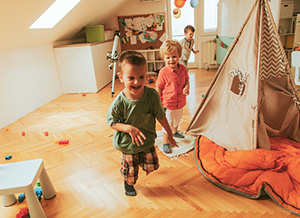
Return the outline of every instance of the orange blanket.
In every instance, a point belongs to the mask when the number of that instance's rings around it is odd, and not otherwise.
[[[228,191],[240,194],[246,197],[253,198],[258,198],[263,190],[276,202],[284,208],[289,211],[300,215],[300,144],[287,138],[279,137],[270,138],[271,146],[271,150],[256,149],[247,151],[243,150],[231,152],[209,140],[202,135],[197,138],[195,150],[197,164],[202,174],[210,181],[216,185]]]

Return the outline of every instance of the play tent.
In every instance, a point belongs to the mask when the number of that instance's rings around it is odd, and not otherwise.
[[[216,143],[231,151],[238,150],[249,150],[259,148],[270,149],[269,136],[273,136],[283,134],[296,141],[300,141],[300,102],[298,93],[292,77],[291,70],[278,34],[269,6],[268,1],[262,0],[257,0],[230,48],[224,60],[218,70],[215,77],[190,123],[188,127],[187,131],[205,136]]]
[[[196,141],[195,152],[196,163],[202,174],[211,182],[221,188],[251,198],[258,198],[263,194],[268,194],[274,201],[287,210],[300,215],[300,175],[299,171],[300,163],[300,102],[298,93],[292,77],[291,70],[273,20],[268,0],[257,0],[254,5],[240,31],[236,37],[210,86],[189,125],[187,131],[199,135]]]

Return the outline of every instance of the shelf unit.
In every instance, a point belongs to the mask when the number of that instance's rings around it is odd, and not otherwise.
[[[290,63],[291,61],[291,52],[293,51],[294,43],[294,37],[295,33],[296,21],[297,16],[291,16],[293,17],[281,18],[280,17],[279,24],[278,32],[279,32],[282,44],[285,49],[286,54],[289,61]]]
[[[295,45],[295,33],[297,21],[297,13],[299,10],[300,5],[298,1],[290,0],[282,0],[281,2],[279,22],[278,30],[281,40],[281,41],[286,53],[286,55],[290,63],[291,63],[291,53],[294,49]]]
[[[163,68],[164,64],[164,60],[162,60],[162,59],[159,52],[161,50],[157,49],[148,49],[146,50],[137,50],[137,51],[142,53],[145,57],[147,62],[147,71],[150,72],[154,72],[158,73],[161,68]]]

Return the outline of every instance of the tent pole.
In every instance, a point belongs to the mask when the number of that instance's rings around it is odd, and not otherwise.
[[[261,99],[259,90],[261,89],[260,71],[261,65],[260,60],[261,50],[260,52],[262,40],[263,16],[263,2],[265,2],[265,0],[260,0],[260,9],[259,7],[260,12],[259,31],[259,36],[258,49],[257,60],[256,79],[257,80],[256,85],[256,104],[254,110],[255,115],[254,120],[254,127],[253,138],[254,148],[258,148],[258,127],[259,107]]]

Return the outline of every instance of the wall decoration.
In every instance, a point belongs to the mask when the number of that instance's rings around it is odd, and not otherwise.
[[[199,1],[197,0],[190,0],[190,3],[191,7],[196,8],[198,5]]]
[[[181,10],[178,8],[176,8],[173,10],[173,14],[174,18],[179,18],[181,15]]]
[[[179,8],[183,7],[186,1],[187,0],[175,0],[175,2],[174,3],[177,8]]]
[[[120,32],[121,48],[122,51],[130,49],[134,50],[152,48],[156,49],[160,47],[162,43],[160,39],[165,32],[165,17],[164,13],[153,13],[155,14],[150,14],[127,16],[119,16],[118,19],[119,28]]]

